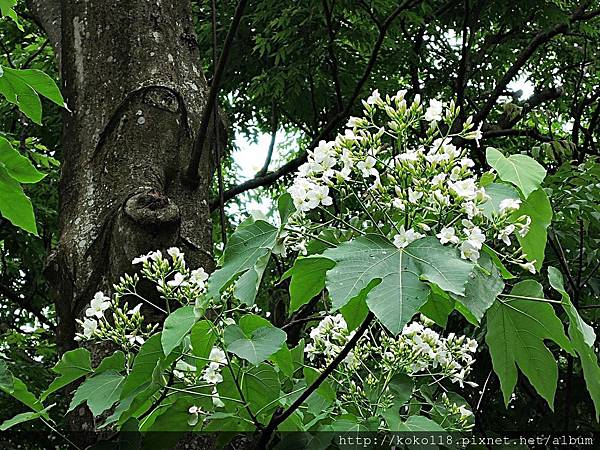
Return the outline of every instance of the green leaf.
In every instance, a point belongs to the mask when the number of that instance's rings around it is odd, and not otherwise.
[[[104,358],[94,372],[97,374],[108,370],[112,370],[118,372],[122,372],[125,368],[125,354],[121,351],[117,351],[112,355]]]
[[[228,351],[235,354],[239,357],[247,360],[253,364],[256,365],[265,360],[278,351],[284,344],[287,338],[286,333],[281,329],[270,326],[265,326],[254,330],[248,337],[238,325],[230,325],[225,328],[224,339]]]
[[[141,347],[133,362],[132,368],[124,384],[121,395],[122,400],[138,387],[151,380],[153,371],[163,356],[163,350],[161,344],[161,334],[159,333],[150,337]]]
[[[324,380],[314,392],[324,399],[330,404],[334,402],[336,397],[335,392],[328,380]],[[320,375],[320,372],[313,368],[308,366],[303,368],[303,372],[307,385],[308,386],[312,385]]]
[[[464,297],[456,297],[455,300],[461,304],[471,312],[478,322],[480,321],[487,310],[494,302],[496,298],[503,290],[505,285],[498,270],[488,255],[483,253],[478,262],[478,266],[474,267],[469,280],[466,286]]]
[[[213,328],[212,323],[207,320],[203,320],[196,323],[192,328],[190,338],[192,349],[192,354],[200,359],[195,359],[195,364],[198,371],[201,371],[208,363],[207,357],[208,358],[217,338],[217,336]]]
[[[426,417],[422,416],[411,416],[402,424],[397,431],[416,432],[445,432],[444,428],[442,427],[436,422]]]
[[[369,308],[366,302],[366,294],[369,290],[365,288],[365,295],[360,295],[351,300],[339,310],[340,311],[346,323],[348,331],[352,331],[361,325],[369,313]]]
[[[189,333],[196,322],[197,319],[195,314],[193,305],[189,305],[177,309],[166,318],[163,327],[161,341],[165,356],[167,356],[182,342],[185,336]]]
[[[6,138],[0,136],[0,166],[3,166],[12,178],[21,183],[34,183],[38,182],[46,176],[46,175],[38,171],[32,164],[29,159],[24,156],[12,146]]]
[[[56,391],[78,379],[92,372],[89,350],[82,348],[78,348],[64,354],[59,362],[54,366],[52,370],[59,375],[42,394],[40,398],[42,402],[51,394]]]
[[[4,67],[4,74],[0,79],[0,91],[5,97],[7,101],[18,106],[22,113],[24,114],[37,124],[41,125],[42,111],[42,107],[40,99],[38,95],[33,88],[26,83],[17,76],[18,70],[8,68]]]
[[[503,279],[507,280],[517,278],[511,273],[510,273],[499,258],[495,251],[485,244],[483,244],[482,250],[489,256],[496,267],[500,272]]]
[[[15,179],[10,176],[5,168],[0,165],[0,212],[2,216],[8,220],[14,225],[37,236],[37,229],[32,205],[30,200],[24,193],[19,183]]]
[[[600,368],[598,364],[598,358],[594,350],[594,346],[596,339],[596,335],[593,328],[584,321],[571,301],[569,296],[564,287],[562,275],[559,270],[552,266],[548,268],[548,277],[550,285],[561,294],[563,302],[562,306],[569,318],[569,323],[568,332],[575,351],[578,355],[580,359],[584,377],[588,391],[594,404],[596,415],[596,420],[600,420]]]
[[[277,202],[278,206],[278,211],[280,218],[282,226],[286,224],[289,217],[292,213],[296,211],[291,194],[285,193],[279,197]]]
[[[236,285],[234,292],[237,299],[249,305],[254,304],[254,299],[262,278],[266,265],[274,247],[275,247],[280,230],[272,225],[261,220],[254,221],[248,220],[240,225],[230,238],[225,249],[223,259],[223,266],[212,274],[208,282],[208,294],[214,298],[219,298],[221,291],[232,283]]]
[[[22,70],[10,69],[8,71],[19,78],[39,94],[61,107],[65,107],[65,102],[59,89],[52,78],[42,71],[35,69],[26,69]]]
[[[238,382],[248,406],[255,415],[257,415],[261,423],[266,423],[275,409],[279,406],[277,399],[280,395],[281,387],[277,373],[273,367],[265,362],[246,371],[242,371],[234,366],[234,372],[238,377]],[[250,420],[250,417],[240,403],[227,400],[227,398],[231,398],[241,400],[238,390],[232,377],[231,371],[222,371],[223,381],[217,385],[217,390],[228,410],[233,411],[238,410],[237,414]],[[251,429],[255,428],[250,425]]]
[[[277,401],[280,395],[281,387],[278,376],[273,367],[269,364],[263,363],[256,367],[253,367],[244,373],[243,380],[241,386],[244,397],[251,406],[251,410],[256,414],[260,413],[260,417],[267,418],[262,420],[263,423],[268,422],[268,418],[279,405]]]
[[[572,346],[565,334],[563,326],[550,304],[542,301],[534,301],[516,298],[506,298],[496,301],[487,312],[487,327],[486,342],[489,348],[494,370],[499,377],[505,403],[507,406],[517,381],[517,366],[521,370],[538,393],[548,402],[549,406],[553,409],[558,373],[556,361],[553,355],[545,345],[544,340],[551,339],[568,352],[572,352]],[[532,280],[526,280],[515,285],[510,294],[516,296],[543,299],[542,285]]]
[[[5,392],[10,394],[14,389],[13,380],[13,376],[6,363],[7,362],[0,358],[0,388]]]
[[[73,397],[69,407],[68,412],[72,411],[78,406],[86,402],[94,416],[97,416],[111,407],[118,401],[122,391],[125,378],[114,371],[106,371],[89,378],[79,386]]]
[[[16,425],[36,419],[41,417],[46,416],[47,411],[55,405],[50,405],[50,406],[38,412],[32,411],[22,413],[15,416],[3,422],[0,426],[0,431],[5,431],[10,428]]]
[[[41,124],[42,112],[42,107],[39,95],[42,95],[62,107],[66,105],[58,88],[52,79],[42,71],[35,69],[30,69],[22,70],[3,67],[4,73],[0,78],[0,91],[9,102],[17,105],[24,114],[37,124]]]
[[[0,11],[2,14],[2,16],[6,16],[13,20],[17,26],[19,30],[24,31],[23,27],[20,22],[16,13],[14,9],[15,4],[16,6],[17,0],[0,0]],[[1,69],[0,72],[1,75]]]
[[[420,312],[440,326],[444,328],[446,327],[449,316],[454,309],[455,301],[442,291],[434,292],[433,288],[429,294],[427,302],[420,308]]]
[[[270,357],[270,359],[279,369],[284,375],[291,378],[294,372],[294,366],[291,353],[288,347],[284,345],[284,346]]]
[[[482,205],[483,211],[483,215],[489,219],[499,215],[500,211],[499,206],[502,201],[506,199],[521,200],[518,191],[511,185],[504,183],[493,183],[485,187],[485,192],[490,198]]]
[[[540,189],[531,194],[520,206],[518,210],[512,213],[512,218],[515,219],[523,215],[527,215],[532,218],[529,231],[523,238],[517,234],[517,238],[528,261],[537,261],[533,264],[538,272],[541,269],[544,258],[547,238],[547,230],[551,223],[552,219],[552,208],[549,200],[544,190]]]
[[[442,246],[436,238],[428,237],[415,241],[403,249],[399,249],[385,239],[377,235],[367,235],[341,244],[336,248],[326,250],[324,256],[336,262],[336,266],[327,272],[327,287],[332,300],[333,310],[338,309],[360,294],[362,290],[379,282],[375,287],[370,288],[366,296],[368,307],[392,333],[397,334],[427,300],[430,287],[422,281],[428,281],[437,285],[442,290],[463,296],[465,292],[465,285],[474,264],[461,259],[454,248]]]
[[[546,175],[546,169],[529,156],[518,154],[512,155],[507,158],[499,151],[489,146],[486,150],[486,159],[489,165],[495,169],[502,180],[511,183],[520,189],[525,199],[534,191],[540,188],[543,181]]]
[[[294,266],[283,275],[282,280],[291,277],[289,288],[290,298],[290,313],[294,312],[303,305],[307,303],[314,297],[320,293],[325,287],[326,272],[336,264],[330,259],[317,256],[296,259]]]
[[[37,399],[28,389],[24,382],[18,378],[14,376],[8,368],[4,360],[0,359],[0,389],[35,411],[38,412],[44,410],[40,400]]]
[[[412,396],[415,384],[413,379],[407,375],[398,373],[393,376],[388,385],[390,390],[393,394],[393,402],[396,407],[400,407],[408,402]]]

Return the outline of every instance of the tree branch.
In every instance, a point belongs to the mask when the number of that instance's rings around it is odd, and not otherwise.
[[[535,129],[500,129],[498,130],[489,130],[483,132],[483,139],[488,139],[497,137],[514,136],[525,136],[530,137],[541,142],[551,142],[553,139],[540,133],[540,132]]]
[[[207,99],[207,102],[203,112],[198,133],[195,139],[189,164],[186,173],[187,181],[193,186],[197,185],[199,181],[199,176],[198,169],[207,134],[208,127],[211,117],[218,95],[221,81],[234,38],[236,34],[245,8],[249,0],[239,0],[231,23],[226,36],[223,46],[213,77]]]
[[[343,109],[343,100],[339,75],[338,63],[334,48],[335,38],[335,32],[333,28],[332,16],[335,3],[335,0],[332,1],[331,9],[330,10],[327,4],[327,0],[322,0],[323,7],[325,16],[328,34],[328,40],[327,51],[328,51],[333,80],[335,89],[338,112]]]
[[[271,138],[266,158],[262,168],[258,171],[255,177],[261,177],[265,175],[268,171],[269,166],[271,162],[274,149],[276,141],[276,137],[278,126],[278,117],[275,103],[273,100],[271,123]]]
[[[502,95],[508,85],[539,47],[553,38],[558,35],[566,32],[571,24],[578,21],[583,20],[585,9],[591,2],[587,1],[581,4],[566,22],[558,24],[546,31],[539,31],[536,35],[530,42],[525,49],[523,49],[514,62],[496,85],[492,93],[474,119],[475,124],[483,122],[495,106],[498,98]]]
[[[261,435],[260,442],[263,446],[258,448],[266,448],[272,434],[277,428],[279,424],[283,422],[289,417],[309,398],[312,393],[316,391],[319,387],[327,378],[339,365],[356,345],[370,325],[374,318],[374,314],[370,311],[364,320],[353,336],[340,352],[307,389],[303,391],[301,395],[286,409],[279,414],[275,414]]]

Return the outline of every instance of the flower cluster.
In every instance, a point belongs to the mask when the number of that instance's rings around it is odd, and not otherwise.
[[[172,247],[167,250],[167,254],[170,258],[165,258],[160,250],[151,252],[133,259],[132,264],[143,264],[142,274],[148,279],[156,283],[158,292],[166,299],[176,299],[182,304],[186,303],[186,299],[196,299],[198,302],[206,290],[206,282],[209,276],[202,267],[192,270],[188,269],[184,258],[184,254],[178,247]]]
[[[465,383],[471,386],[476,386],[474,382],[465,381],[475,360],[473,356],[477,349],[478,345],[477,341],[464,336],[457,337],[453,332],[444,337],[432,329],[416,321],[406,325],[398,338],[382,337],[381,344],[382,358],[378,365],[382,371],[398,371],[411,375],[424,374],[432,377],[437,380],[446,379],[463,387]]]
[[[315,327],[310,332],[311,342],[305,346],[304,350],[309,361],[327,365],[342,349],[348,341],[354,336],[354,331],[349,332],[346,322],[341,314],[333,316],[327,316]]]
[[[165,301],[163,306],[154,304],[139,294],[136,289],[140,278],[138,274],[123,276],[118,283],[113,286],[114,294],[112,298],[101,292],[96,293],[85,313],[86,319],[78,321],[83,330],[76,338],[82,340],[96,339],[112,341],[126,350],[143,344],[146,338],[154,332],[158,324],[143,326],[144,318],[141,312],[143,302],[164,313],[168,312],[168,301],[175,300],[184,306],[193,302],[200,304],[204,299],[208,275],[202,267],[192,270],[187,268],[183,253],[176,247],[170,247],[164,257],[160,249],[133,259],[132,265],[142,264],[142,276],[156,285],[157,290]],[[127,300],[132,298],[139,302],[130,310]],[[113,311],[110,317],[104,316],[108,310]]]
[[[113,342],[126,350],[142,345],[147,337],[155,331],[157,325],[143,325],[144,319],[141,313],[142,302],[130,309],[127,302],[120,306],[120,295],[116,294],[112,299],[101,292],[97,292],[92,299],[89,306],[85,311],[85,320],[77,320],[82,329],[81,333],[77,333],[76,340],[101,340]],[[133,277],[126,276],[121,282],[127,283],[133,281]],[[106,315],[111,312],[110,316]]]
[[[311,222],[309,213],[317,209],[342,227],[383,234],[400,249],[427,235],[437,236],[441,243],[458,247],[462,258],[477,261],[486,242],[494,241],[507,248],[503,259],[534,272],[533,261],[527,261],[520,248],[510,237],[515,235],[526,236],[532,219],[525,214],[519,215],[520,200],[504,198],[495,209],[484,186],[495,178],[493,172],[486,173],[486,179],[480,179],[474,171],[475,162],[468,157],[466,148],[459,147],[460,143],[479,140],[482,136],[469,117],[458,131],[454,129],[459,110],[452,101],[448,104],[434,99],[425,108],[418,94],[410,104],[405,98],[406,91],[399,91],[395,96],[383,98],[376,90],[364,103],[364,117],[350,117],[345,132],[330,142],[321,141],[318,146],[309,152],[308,161],[299,168],[290,192],[297,211],[290,221],[290,229],[297,231],[287,236],[287,243],[295,250],[306,252],[306,238],[317,226]],[[335,214],[328,210],[339,198]]]

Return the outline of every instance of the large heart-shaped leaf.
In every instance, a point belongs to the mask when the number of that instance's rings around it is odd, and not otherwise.
[[[193,305],[189,305],[180,308],[171,313],[165,320],[161,340],[162,345],[165,355],[169,355],[183,340],[185,336],[189,333],[196,322],[197,318],[195,313],[195,309]]]
[[[235,354],[239,357],[247,360],[255,365],[266,360],[280,349],[287,339],[286,333],[281,329],[270,326],[265,326],[255,329],[248,336],[238,325],[230,325],[225,329],[224,338],[228,351]]]
[[[66,352],[58,363],[54,366],[52,370],[59,375],[42,394],[40,398],[42,402],[52,393],[58,390],[76,380],[92,372],[90,357],[90,354],[88,350],[83,348],[79,348],[74,350]]]
[[[86,402],[94,416],[97,416],[111,407],[119,398],[122,390],[125,377],[114,371],[106,371],[89,378],[78,388],[73,397],[69,407],[68,413],[84,402]]]
[[[518,187],[526,199],[531,193],[540,188],[542,182],[546,175],[546,169],[529,156],[518,154],[512,155],[507,158],[499,151],[489,146],[486,150],[486,159],[489,165],[497,171],[499,177],[504,181],[509,182]]]
[[[543,341],[550,338],[566,351],[573,352],[573,347],[564,332],[563,325],[550,305],[542,300],[534,301],[543,298],[542,286],[534,280],[527,280],[516,284],[510,294],[515,297],[496,301],[487,311],[487,330],[486,339],[490,352],[494,370],[499,377],[505,403],[509,402],[517,381],[517,366],[522,371],[539,394],[553,407],[558,375],[556,360]]]
[[[531,218],[531,222],[529,232],[523,237],[517,235],[518,240],[529,261],[536,261],[534,265],[538,272],[541,268],[544,258],[547,239],[547,230],[551,223],[553,214],[550,202],[544,190],[538,189],[529,196],[511,216],[515,219],[523,215],[527,215]]]
[[[420,239],[401,249],[397,248],[383,237],[376,235],[367,235],[342,244],[335,248],[326,250],[323,255],[336,263],[335,267],[327,272],[327,288],[331,297],[333,309],[339,309],[361,293],[365,289],[369,290],[366,297],[368,307],[385,326],[393,333],[399,333],[404,326],[427,300],[430,288],[424,281],[434,283],[442,290],[460,296],[464,296],[466,283],[474,266],[471,262],[460,259],[456,250],[448,246],[443,246],[434,236]]]

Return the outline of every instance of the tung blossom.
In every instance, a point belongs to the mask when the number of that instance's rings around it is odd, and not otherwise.
[[[457,235],[456,237],[455,230],[453,227],[445,227],[440,230],[440,231],[436,236],[440,241],[441,244],[451,243],[454,244],[459,244],[459,239]]]
[[[84,337],[89,339],[93,335],[96,330],[98,326],[98,322],[94,319],[86,319],[83,323],[83,335]]]
[[[429,122],[439,121],[442,119],[443,105],[441,101],[434,99],[430,99],[429,106],[425,112],[424,119]]]
[[[90,303],[90,307],[86,311],[86,316],[91,317],[96,316],[94,317],[100,318],[104,316],[104,311],[110,307],[110,298],[106,296],[101,292],[97,292],[94,296]]]

